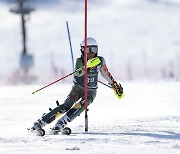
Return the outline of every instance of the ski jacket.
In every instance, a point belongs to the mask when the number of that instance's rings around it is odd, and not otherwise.
[[[91,89],[96,89],[98,88],[97,84],[98,80],[98,73],[101,72],[101,74],[111,85],[114,81],[114,80],[112,76],[108,70],[108,69],[105,62],[104,58],[100,56],[97,56],[101,61],[102,62],[95,67],[91,69],[88,68],[87,70],[87,74],[88,88]],[[73,79],[74,84],[77,84],[83,87],[84,87],[84,70],[83,70],[76,72],[74,75],[74,81]],[[84,60],[82,56],[81,57],[76,59],[75,69],[82,68],[84,64]]]

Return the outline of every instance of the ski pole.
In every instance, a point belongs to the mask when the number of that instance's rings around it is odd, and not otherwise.
[[[34,94],[39,91],[46,88],[47,87],[60,81],[68,77],[81,70],[83,69],[81,68],[79,68],[77,69],[73,72],[55,81],[39,89],[32,92],[32,94]]]
[[[80,69],[78,69],[71,73],[53,82],[37,90],[33,91],[32,95],[33,94],[34,94],[39,91],[46,88],[47,87],[51,85],[56,83],[57,82],[66,78],[72,75],[78,71],[82,69],[81,67]],[[103,82],[98,80],[98,82],[112,89],[112,87],[108,85]]]
[[[114,89],[112,87],[108,85],[103,82],[98,80],[98,82],[112,89]]]
[[[79,71],[84,69],[84,67],[83,67],[76,69],[76,70],[69,74],[51,83],[37,90],[33,91],[32,95],[33,94],[34,94],[39,91],[53,84],[55,84],[55,83],[60,81],[70,76]],[[89,68],[97,66],[99,64],[100,64],[101,61],[100,60],[98,57],[96,57],[92,59],[87,62],[87,68]]]
[[[98,82],[112,89],[113,90],[115,89],[113,87],[109,85],[104,83],[104,82],[98,80]],[[123,92],[123,94],[120,95],[122,96],[117,95],[116,91],[115,94],[119,99],[120,99],[124,97],[125,96]]]

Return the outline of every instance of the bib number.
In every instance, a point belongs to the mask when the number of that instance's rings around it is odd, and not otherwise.
[[[95,79],[93,78],[88,78],[88,83],[90,83],[94,82]]]

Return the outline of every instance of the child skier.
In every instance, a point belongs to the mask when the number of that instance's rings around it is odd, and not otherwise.
[[[42,129],[45,125],[50,123],[54,120],[60,115],[64,114],[64,116],[60,118],[52,129],[52,134],[56,134],[62,130],[68,122],[70,122],[74,119],[84,111],[84,69],[81,69],[75,73],[74,76],[74,81],[73,79],[74,84],[71,91],[70,92],[63,104],[59,105],[58,101],[57,103],[57,107],[52,110],[50,108],[50,112],[44,115],[34,123],[33,127],[30,129],[33,131]],[[98,74],[100,70],[102,76],[107,80],[114,90],[117,96],[121,97],[123,93],[123,89],[120,84],[117,83],[109,72],[106,65],[104,58],[100,56],[98,56],[98,46],[96,41],[94,38],[88,37],[87,40],[87,60],[90,60],[96,57],[98,58],[99,62],[95,66],[87,68],[88,84],[88,105],[92,103],[96,96],[96,91],[98,87],[97,85],[98,79]],[[75,66],[75,70],[80,69],[78,68],[83,68],[85,41],[83,40],[80,45],[80,49],[82,54],[80,58],[77,58]]]

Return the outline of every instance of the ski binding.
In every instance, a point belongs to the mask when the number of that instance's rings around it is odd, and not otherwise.
[[[45,134],[45,130],[41,128],[42,129],[38,129],[34,130],[30,128],[27,128],[29,132],[33,133],[39,136],[44,136]]]
[[[71,133],[71,129],[68,127],[64,127],[66,128],[61,129],[61,133],[65,135],[70,135]]]

